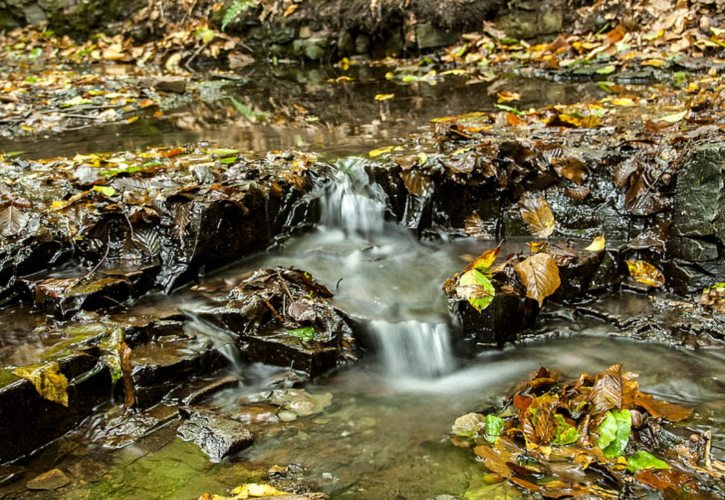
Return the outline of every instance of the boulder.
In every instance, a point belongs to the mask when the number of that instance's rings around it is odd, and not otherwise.
[[[253,435],[243,424],[216,414],[210,411],[199,409],[191,409],[181,411],[185,421],[178,429],[177,433],[182,440],[194,442],[208,455],[211,461],[216,463],[221,461],[226,457],[251,446],[254,440]]]

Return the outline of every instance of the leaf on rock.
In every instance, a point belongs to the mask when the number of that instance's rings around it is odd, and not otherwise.
[[[559,287],[561,283],[559,274],[559,270],[554,259],[551,255],[544,253],[538,253],[515,265],[515,269],[520,279],[526,288],[526,293],[527,297],[532,298],[542,305],[545,298],[553,294]]]
[[[603,234],[595,237],[590,245],[585,248],[586,251],[598,253],[605,249],[606,244],[606,240]]]
[[[635,473],[644,469],[668,469],[670,468],[669,464],[646,451],[642,450],[639,450],[629,457],[627,457],[627,467],[630,472]]]
[[[478,270],[484,273],[488,271],[495,261],[500,252],[501,243],[494,248],[486,250],[477,257],[465,268],[464,272],[474,269]]]
[[[456,289],[456,293],[460,298],[465,299],[480,313],[490,305],[495,295],[495,288],[487,277],[482,273],[474,268],[465,272],[460,276]]]
[[[36,368],[30,367],[22,367],[18,368],[13,372],[17,375],[30,381],[41,396],[46,399],[68,407],[68,381],[66,377],[60,370],[60,366],[57,362],[53,362]]]
[[[546,200],[543,196],[526,196],[521,203],[521,216],[532,234],[541,238],[548,238],[554,232],[556,224],[553,214]]]
[[[13,205],[9,205],[0,211],[0,234],[5,237],[17,236],[25,227],[29,219],[29,215]]]
[[[560,446],[572,444],[578,441],[580,436],[577,430],[573,425],[569,424],[563,416],[559,414],[555,414],[554,416],[556,424],[555,433],[555,437],[552,444]]]
[[[374,98],[377,101],[385,101],[391,99],[395,97],[395,93],[387,93],[383,94],[376,94]]]
[[[624,374],[621,373],[622,365],[617,364],[611,366],[606,370],[598,375],[589,395],[588,400],[593,406],[593,413],[602,413],[609,410],[627,408],[633,406],[638,389],[635,375],[628,372]]]
[[[486,418],[482,414],[473,412],[457,418],[452,427],[452,433],[460,437],[469,438],[473,438],[477,435],[479,430],[485,425]]]
[[[665,278],[662,272],[653,265],[645,261],[639,260],[626,260],[630,276],[638,282],[653,287],[662,287],[665,283]]]
[[[621,456],[628,443],[631,432],[631,416],[629,410],[625,409],[621,410],[614,410],[607,412],[604,419],[601,423],[598,430],[599,438],[597,443],[599,447],[603,451],[605,456],[609,458],[613,458]]]
[[[305,341],[311,341],[315,339],[316,331],[313,327],[303,327],[294,329],[287,331],[287,334],[301,339]]]

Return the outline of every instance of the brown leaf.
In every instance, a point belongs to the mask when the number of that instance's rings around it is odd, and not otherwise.
[[[25,227],[29,219],[29,215],[25,212],[12,205],[10,205],[0,211],[0,234],[5,237],[17,236]]]
[[[665,283],[665,278],[661,271],[651,264],[645,261],[637,260],[626,260],[630,276],[639,282],[652,287],[662,287]]]
[[[580,186],[587,179],[588,173],[585,165],[583,161],[577,158],[552,158],[551,162],[554,168],[559,175],[574,182]]]
[[[543,196],[534,197],[529,195],[525,197],[521,202],[521,216],[532,234],[541,238],[547,238],[554,232],[556,224],[553,214],[546,200]]]
[[[472,269],[477,269],[483,271],[488,270],[494,263],[496,259],[500,252],[501,244],[500,242],[495,248],[489,249],[484,251],[477,257],[472,261],[469,264],[463,271],[464,273]]]
[[[482,220],[480,216],[476,214],[471,214],[464,220],[464,231],[471,237],[481,240],[489,240],[494,238],[495,224],[488,224]]]
[[[135,389],[132,374],[133,369],[132,362],[132,349],[123,341],[120,346],[119,351],[120,365],[122,373],[124,392],[124,404],[127,409],[135,406],[136,400]]]
[[[582,201],[588,197],[591,192],[590,188],[583,186],[578,186],[574,188],[566,188],[565,193],[572,199],[576,201]]]
[[[634,404],[636,395],[638,391],[636,379],[634,375],[628,372],[624,374],[621,373],[622,365],[618,364],[611,366],[606,370],[596,376],[596,380],[589,395],[588,400],[593,406],[592,414],[601,413],[614,409],[630,409]]]
[[[672,422],[677,422],[688,419],[694,410],[672,403],[656,399],[652,395],[644,393],[638,391],[635,397],[635,404],[645,409],[651,415],[656,418],[663,417]]]
[[[561,283],[559,274],[559,270],[552,256],[544,253],[538,253],[526,259],[515,266],[515,269],[520,279],[526,288],[526,295],[542,304],[544,299],[552,294],[557,290]]]
[[[507,461],[511,461],[511,455],[504,450],[485,445],[474,447],[474,453],[483,460],[484,466],[492,472],[496,473],[505,478],[509,478],[512,476],[512,472],[506,464]]]

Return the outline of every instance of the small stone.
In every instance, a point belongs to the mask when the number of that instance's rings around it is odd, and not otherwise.
[[[59,469],[53,469],[37,476],[26,484],[27,489],[31,490],[46,491],[52,491],[63,487],[70,483],[70,480],[66,474]]]
[[[191,411],[181,410],[187,415],[187,420],[178,428],[177,433],[183,440],[194,442],[209,456],[212,462],[219,462],[225,457],[249,447],[253,442],[254,438],[250,431],[242,424],[233,420],[215,414],[206,410],[196,409]]]
[[[298,417],[299,416],[295,413],[290,411],[280,411],[278,414],[279,419],[284,422],[288,422],[295,421]]]
[[[166,92],[182,94],[186,92],[187,84],[187,78],[182,78],[170,77],[156,80],[154,86],[158,91]]]

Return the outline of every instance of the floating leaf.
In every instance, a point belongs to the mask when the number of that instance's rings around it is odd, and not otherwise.
[[[515,269],[519,277],[526,288],[526,296],[533,299],[542,305],[544,299],[554,293],[561,284],[558,267],[554,259],[551,255],[544,253],[537,253],[516,265]]]
[[[36,368],[28,367],[17,368],[14,372],[17,375],[30,381],[41,396],[46,399],[68,407],[68,381],[66,377],[60,370],[60,366],[56,361]]]
[[[599,437],[598,442],[598,446],[608,458],[612,458],[621,456],[628,443],[631,432],[631,416],[629,410],[624,409],[620,410],[612,410],[607,413],[598,430]]]
[[[627,457],[627,467],[630,472],[635,473],[644,469],[668,469],[670,468],[669,464],[646,451],[642,450],[639,450],[629,457]]]
[[[640,283],[653,287],[662,287],[665,283],[665,278],[661,271],[651,264],[645,261],[639,260],[626,260],[630,276]]]
[[[395,97],[395,93],[388,93],[384,94],[376,94],[374,98],[377,101],[385,101],[391,99]]]
[[[600,252],[605,249],[606,244],[606,240],[604,235],[599,235],[594,238],[590,245],[585,248],[586,251],[593,252]]]
[[[474,268],[465,272],[460,276],[456,290],[457,295],[462,298],[467,300],[479,313],[487,308],[491,303],[495,295],[495,289],[489,279],[482,273]]]
[[[504,430],[504,423],[503,419],[493,414],[488,414],[485,418],[485,425],[484,438],[490,443],[494,443]]]
[[[526,196],[521,203],[521,216],[532,234],[541,238],[548,238],[554,232],[556,225],[555,219],[546,199],[542,196],[535,197],[533,196]]]
[[[315,339],[316,334],[316,330],[312,327],[303,327],[290,330],[286,332],[287,334],[301,339],[305,341],[311,341]]]

